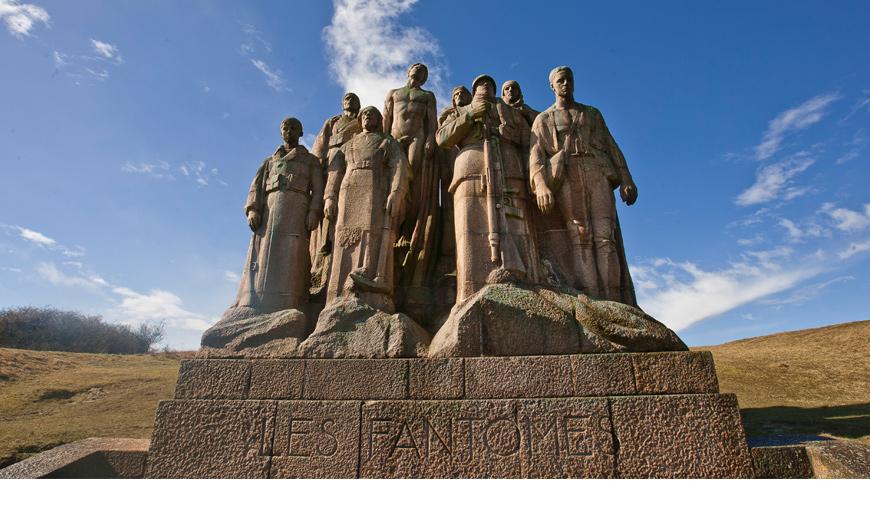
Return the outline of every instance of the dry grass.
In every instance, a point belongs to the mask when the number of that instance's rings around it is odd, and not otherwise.
[[[157,402],[172,396],[179,366],[185,354],[173,353],[165,354],[115,355],[36,351],[0,348],[0,467],[56,445],[94,436],[144,438],[150,437]]]
[[[755,436],[814,436],[851,438],[870,443],[870,320],[807,330],[788,332],[736,341],[712,347],[702,347],[695,350],[709,350],[713,353],[722,392],[735,393],[739,400],[748,434]]]

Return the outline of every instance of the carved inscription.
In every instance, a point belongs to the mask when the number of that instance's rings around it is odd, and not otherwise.
[[[589,471],[604,477],[614,470],[614,453],[611,423],[605,400],[597,399],[548,399],[533,401],[519,400],[396,402],[370,402],[363,406],[361,476],[499,476],[518,477],[543,472],[564,476],[581,476]]]

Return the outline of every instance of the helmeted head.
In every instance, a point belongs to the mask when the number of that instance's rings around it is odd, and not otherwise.
[[[280,125],[280,130],[282,138],[287,145],[293,145],[297,144],[299,139],[303,134],[303,127],[301,121],[293,117],[288,117],[283,120]]]
[[[360,101],[357,95],[352,92],[348,92],[343,96],[342,105],[343,110],[352,114],[353,115],[357,115],[360,109]]]
[[[368,106],[359,111],[358,118],[361,126],[365,132],[382,132],[382,115],[376,107],[372,106]]]
[[[484,74],[475,77],[472,83],[472,93],[475,98],[480,98],[488,100],[494,100],[495,96],[496,84],[494,80],[491,76]]]
[[[422,85],[427,81],[428,77],[428,68],[424,64],[420,63],[413,63],[409,68],[407,74],[409,81],[417,85]]]
[[[549,78],[550,86],[557,96],[564,97],[569,97],[573,95],[574,87],[574,79],[573,72],[568,66],[560,66],[553,69],[549,74]]]
[[[470,103],[472,98],[470,93],[468,89],[464,86],[455,86],[452,91],[452,103],[454,107],[464,106]]]
[[[522,92],[519,83],[514,80],[507,80],[502,86],[501,91],[503,99],[510,104],[521,103],[523,99]]]

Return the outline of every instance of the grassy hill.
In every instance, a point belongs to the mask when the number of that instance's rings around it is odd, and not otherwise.
[[[722,392],[735,393],[738,397],[747,432],[751,436],[828,436],[855,439],[870,444],[870,320],[740,340],[712,347],[702,347],[695,350],[709,350],[713,353]]]
[[[0,348],[0,467],[57,445],[89,437],[120,437],[149,438],[158,400],[171,398],[183,354],[114,355],[37,351]]]
[[[157,402],[172,396],[180,362],[191,353],[132,355],[109,355],[32,351],[0,348],[0,467],[56,445],[94,436],[146,438],[150,436]],[[743,411],[744,422],[751,438],[776,436],[803,437],[829,436],[855,439],[870,444],[870,320],[748,339],[697,349],[713,351],[722,391],[736,393]]]

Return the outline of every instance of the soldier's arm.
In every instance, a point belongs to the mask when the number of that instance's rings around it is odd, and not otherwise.
[[[609,156],[614,167],[617,171],[623,184],[632,182],[632,178],[627,166],[624,155],[612,136],[600,112],[601,111],[595,110],[596,124],[596,130],[598,135],[604,146],[603,148]]]
[[[474,123],[474,119],[471,112],[467,109],[460,109],[452,119],[446,121],[436,132],[436,140],[439,146],[443,148],[448,149],[456,145],[467,136]]]
[[[433,150],[435,146],[435,137],[438,126],[438,120],[436,100],[435,95],[430,92],[427,99],[426,128],[426,142]]]
[[[252,211],[258,212],[258,214],[262,212],[264,205],[264,188],[269,166],[270,158],[266,158],[262,163],[258,169],[250,187],[244,207],[244,211],[246,216]]]
[[[386,98],[384,106],[383,117],[383,132],[387,135],[391,135],[391,129],[393,117],[393,109],[394,107],[393,102],[394,90],[390,90]]]
[[[547,132],[545,124],[545,115],[539,114],[534,121],[531,129],[529,142],[530,146],[529,168],[531,189],[534,193],[538,189],[543,189],[548,188],[545,177],[547,173],[546,171],[550,163],[549,159],[552,155],[547,142]]]
[[[327,158],[332,127],[334,118],[331,118],[325,121],[322,128],[318,134],[311,149],[311,153],[319,159],[321,166],[325,168],[327,164]]]
[[[345,172],[346,164],[346,160],[343,149],[339,149],[330,161],[328,167],[326,183],[324,189],[324,196],[327,201],[332,200],[337,201],[341,183]]]

